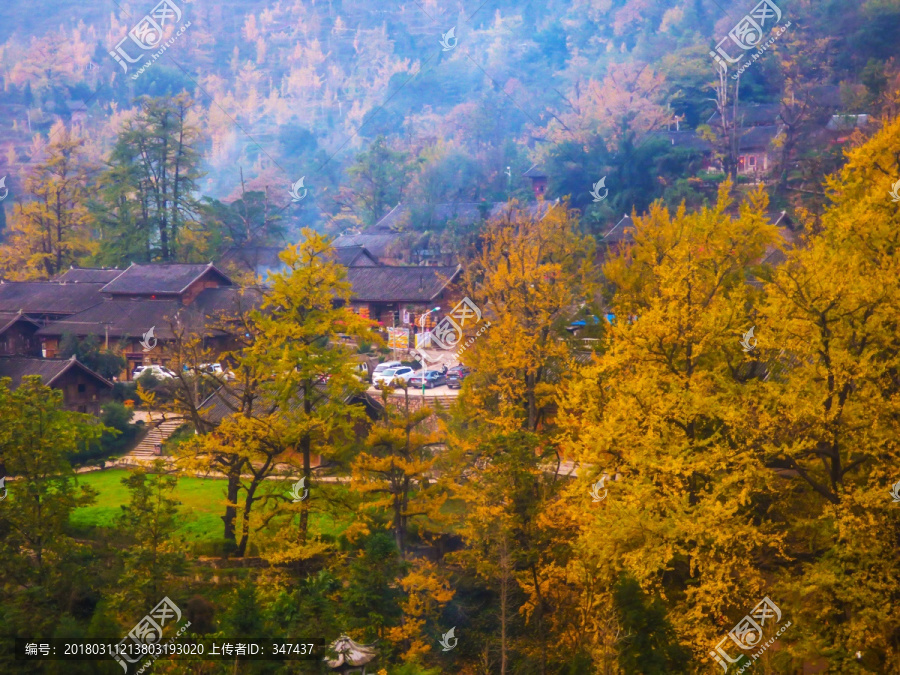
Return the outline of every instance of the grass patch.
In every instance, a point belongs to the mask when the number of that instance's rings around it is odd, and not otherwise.
[[[180,477],[173,498],[180,502],[179,513],[180,525],[174,535],[187,543],[199,543],[212,544],[221,542],[226,484],[225,479],[188,477]],[[130,494],[121,481],[129,472],[123,469],[115,469],[78,475],[79,484],[90,485],[98,494],[95,504],[75,509],[70,518],[70,525],[77,536],[89,538],[99,530],[111,529],[122,512],[121,506],[127,504]],[[350,523],[337,523],[329,514],[313,512],[310,516],[311,528],[315,531],[335,536],[343,532]],[[262,490],[279,490],[283,484],[279,481],[265,481]],[[284,490],[288,489],[289,483],[284,482]],[[346,488],[336,487],[340,491]],[[246,494],[242,490],[241,498]],[[252,542],[256,535],[251,535]]]

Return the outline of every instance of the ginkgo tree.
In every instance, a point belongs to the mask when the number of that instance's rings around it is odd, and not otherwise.
[[[356,313],[350,307],[351,288],[345,267],[338,263],[328,238],[304,228],[302,243],[282,251],[281,258],[288,269],[271,277],[269,291],[260,309],[252,316],[261,337],[245,352],[246,363],[270,373],[273,378],[264,385],[265,396],[278,404],[286,444],[300,455],[301,469],[307,488],[311,489],[313,452],[324,458],[340,456],[355,440],[357,423],[365,417],[365,407],[351,403],[353,397],[363,392],[367,385],[353,374],[353,351],[343,343],[343,336],[377,342],[378,338],[372,331],[372,322]],[[307,534],[311,498],[300,503],[298,540],[303,543]]]
[[[35,166],[25,179],[25,189],[31,196],[31,200],[18,204],[13,213],[8,231],[4,233],[4,242],[0,247],[0,267],[9,278],[24,280],[54,277],[72,264],[79,263],[96,251],[97,247],[87,206],[92,175],[96,171],[86,156],[85,140],[59,122],[51,130],[51,141],[46,148],[46,157]]]
[[[385,389],[381,419],[370,428],[365,443],[366,448],[354,458],[352,464],[352,488],[361,494],[365,507],[380,512],[386,512],[398,551],[403,555],[407,551],[409,529],[414,520],[427,518],[433,522],[441,521],[440,509],[446,500],[446,494],[441,494],[432,481],[436,454],[444,439],[437,433],[428,429],[426,423],[434,414],[430,408],[424,406],[411,410],[409,392],[404,391],[404,403],[400,405],[390,402]]]
[[[848,152],[845,167],[825,183],[831,203],[819,220],[805,213],[806,230],[813,232],[770,277],[760,315],[767,341],[779,351],[781,366],[758,392],[758,415],[754,416],[756,443],[774,465],[781,467],[787,484],[781,494],[791,515],[792,557],[801,562],[795,574],[783,575],[784,594],[804,599],[797,607],[798,621],[816,627],[805,632],[793,650],[796,655],[827,654],[830,666],[845,673],[858,658],[871,670],[889,670],[900,658],[895,635],[900,626],[900,568],[898,564],[898,505],[891,498],[891,486],[900,480],[900,239],[900,211],[890,192],[900,176],[900,119],[894,119],[870,139]]]
[[[592,301],[597,288],[597,277],[593,262],[594,248],[590,239],[579,233],[575,215],[563,204],[552,205],[541,215],[513,205],[506,213],[490,221],[484,233],[480,255],[470,262],[461,285],[464,292],[483,312],[485,322],[479,325],[480,334],[460,360],[475,371],[466,381],[461,395],[474,419],[496,431],[534,430],[547,423],[557,384],[572,352],[572,345],[563,339],[565,325],[584,303]]]
[[[571,572],[591,570],[590,579],[583,581],[585,591],[609,593],[623,575],[636,580],[645,591],[663,596],[678,636],[699,655],[711,650],[722,631],[766,594],[766,576],[759,561],[780,556],[782,535],[769,523],[760,523],[769,510],[776,476],[764,466],[745,429],[744,418],[754,402],[746,383],[756,371],[755,358],[740,347],[741,335],[752,326],[752,305],[759,291],[748,279],[761,272],[756,263],[779,236],[766,217],[766,194],[757,190],[734,210],[727,182],[720,190],[717,204],[694,213],[654,205],[646,216],[634,218],[634,245],[614,256],[603,269],[614,290],[614,317],[601,355],[581,370],[560,398],[559,439],[568,454],[583,463],[578,479],[569,486],[565,499],[578,514],[577,559]],[[589,489],[604,471],[621,478],[606,484],[608,495],[597,504]],[[760,332],[759,350],[768,349],[769,336]]]
[[[266,478],[301,472],[306,489],[312,489],[313,455],[328,458],[340,455],[355,440],[355,425],[366,412],[351,399],[366,388],[352,373],[353,354],[342,342],[341,335],[355,335],[372,341],[371,322],[354,313],[348,305],[350,291],[345,268],[336,262],[329,240],[318,234],[304,229],[302,242],[280,253],[286,269],[269,277],[270,287],[258,307],[233,318],[230,330],[223,319],[222,327],[235,334],[235,349],[222,357],[234,364],[235,381],[219,380],[215,394],[204,402],[192,392],[193,379],[180,374],[176,400],[202,433],[179,448],[179,462],[188,470],[224,471],[230,477],[226,505],[226,539],[232,537],[239,555],[244,555],[251,530],[275,518],[286,529],[294,528],[291,536],[273,537],[273,541],[292,543],[276,555],[289,558],[306,555],[300,550],[308,533],[310,504],[316,500],[315,494],[297,504],[289,497],[290,491]],[[192,354],[198,341],[184,338],[184,354]],[[262,502],[256,521],[252,517],[256,504]],[[235,518],[240,521],[240,537],[235,533]]]

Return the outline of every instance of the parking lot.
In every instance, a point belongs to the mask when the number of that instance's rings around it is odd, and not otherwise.
[[[455,357],[455,353],[451,351],[433,350],[424,350],[431,359],[428,366],[423,370],[432,370],[441,371],[445,364],[448,369],[459,364],[458,360]],[[425,396],[454,398],[459,395],[459,389],[452,389],[445,384],[425,389]],[[417,394],[422,395],[422,386],[414,387],[411,385],[409,388],[410,395]],[[368,392],[375,395],[380,395],[380,390],[371,385]],[[407,361],[409,357],[399,357],[395,360]],[[394,360],[394,356],[387,356],[384,361]],[[402,396],[402,389],[397,390]],[[416,371],[417,375],[421,371]]]

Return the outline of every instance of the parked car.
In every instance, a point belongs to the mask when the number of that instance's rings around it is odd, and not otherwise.
[[[446,384],[446,378],[441,371],[429,370],[417,374],[408,380],[411,387],[421,388],[423,385],[427,388],[431,388],[445,384]]]
[[[402,366],[402,363],[399,361],[388,361],[377,365],[374,370],[373,375],[373,383],[375,376],[381,374],[385,370],[398,368]]]
[[[219,378],[230,381],[235,379],[235,375],[230,371],[224,370],[220,363],[208,363],[204,364],[200,364],[196,369],[200,372],[216,376]]]
[[[136,380],[145,373],[148,372],[154,377],[159,380],[164,380],[176,377],[175,373],[169,369],[161,365],[153,364],[154,365],[140,366],[136,367],[132,374],[132,379]]]
[[[356,357],[351,365],[351,372],[354,377],[360,381],[369,382],[371,378],[370,366],[368,360],[364,357]]]
[[[412,368],[405,366],[400,366],[395,368],[389,368],[381,371],[380,373],[376,372],[373,376],[373,385],[377,388],[387,385],[393,386],[397,386],[403,382],[408,383],[415,373]]]
[[[449,369],[446,378],[448,388],[455,389],[460,389],[462,385],[462,381],[471,373],[470,369],[462,365],[458,365]]]

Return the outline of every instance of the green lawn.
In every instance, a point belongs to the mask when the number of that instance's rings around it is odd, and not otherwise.
[[[211,542],[220,540],[223,533],[223,524],[221,517],[224,512],[225,479],[180,477],[173,498],[181,503],[179,517],[181,524],[174,536],[189,542]],[[82,536],[89,536],[97,528],[111,528],[121,512],[121,505],[126,504],[129,496],[128,490],[120,482],[129,473],[121,468],[78,475],[78,483],[92,486],[98,494],[94,505],[77,509],[70,518],[70,524]],[[330,534],[336,534],[344,530],[348,523],[337,524],[326,514],[312,513],[311,524],[314,530]],[[265,480],[264,489],[273,490],[288,484]]]

